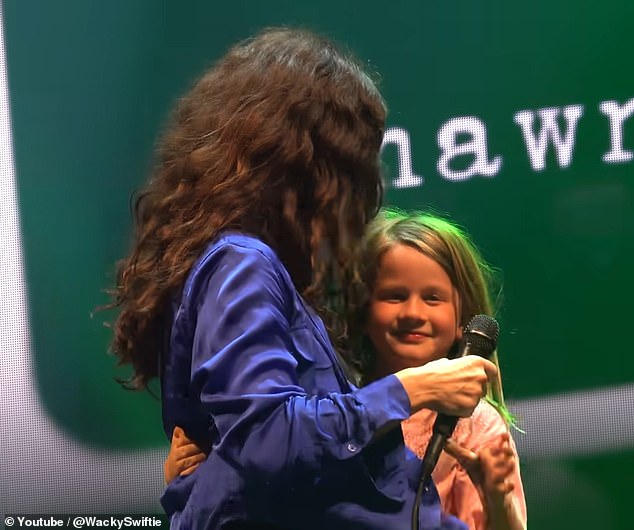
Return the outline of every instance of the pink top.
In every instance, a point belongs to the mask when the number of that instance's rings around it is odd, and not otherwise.
[[[443,451],[439,459],[432,476],[437,487],[444,510],[468,524],[470,530],[486,530],[482,501],[466,470],[452,457]],[[495,408],[486,402],[481,401],[470,418],[459,419],[453,434],[452,439],[462,446],[476,452],[488,444],[501,434],[508,431],[508,427]],[[421,459],[430,439],[436,415],[434,411],[423,409],[402,423],[405,444]],[[526,506],[519,468],[519,461],[515,444],[511,436],[510,444],[515,456],[517,464],[511,479],[514,484],[514,489],[511,493],[522,517],[526,521]]]

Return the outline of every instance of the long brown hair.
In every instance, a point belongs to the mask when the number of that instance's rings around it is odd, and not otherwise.
[[[112,347],[121,364],[131,363],[134,373],[127,386],[141,389],[158,373],[159,353],[164,347],[165,327],[170,324],[169,303],[180,290],[188,273],[206,245],[223,230],[234,228],[261,238],[275,249],[289,271],[297,287],[318,310],[331,317],[331,328],[340,320],[338,312],[327,312],[328,297],[341,299],[342,286],[352,273],[352,254],[368,220],[375,215],[381,201],[382,188],[378,156],[384,128],[385,105],[372,80],[352,57],[339,51],[331,42],[306,31],[279,28],[269,29],[233,47],[179,102],[158,147],[156,167],[135,201],[135,230],[131,254],[120,262],[111,307],[119,307]]]

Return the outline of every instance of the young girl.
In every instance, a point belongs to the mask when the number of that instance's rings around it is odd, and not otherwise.
[[[367,382],[412,366],[419,366],[445,356],[458,345],[462,328],[476,314],[492,314],[491,289],[491,270],[469,238],[460,228],[446,220],[434,215],[384,210],[369,226],[365,237],[362,264],[367,265],[362,272],[364,282],[370,287],[370,302],[356,315],[351,316],[351,326],[363,322],[362,345],[358,349]],[[500,372],[488,389],[487,399],[480,402],[471,417],[460,420],[446,449],[450,455],[442,454],[433,475],[445,510],[457,516],[475,530],[516,530],[526,527],[526,509],[516,450],[505,420],[511,418],[504,404]],[[421,410],[401,424],[406,444],[421,459],[430,439],[436,413],[430,410]]]
[[[384,210],[369,224],[361,256],[361,275],[370,292],[369,302],[349,314],[349,326],[360,340],[355,346],[366,383],[410,367],[419,366],[444,357],[457,347],[463,327],[475,314],[492,314],[490,291],[491,270],[465,233],[447,220],[428,214],[407,214],[394,210]],[[459,421],[444,454],[440,458],[433,475],[444,509],[466,522],[471,530],[520,530],[526,527],[526,508],[515,446],[504,419],[510,417],[504,405],[501,382],[498,376],[489,387],[486,400],[480,402],[471,417]],[[205,456],[185,435],[181,429],[176,429],[165,467],[166,481],[179,474],[190,474]],[[402,423],[406,445],[421,459],[430,439],[436,412],[424,408]]]
[[[382,198],[378,156],[384,129],[385,107],[377,89],[356,63],[329,42],[307,32],[273,28],[234,47],[182,98],[160,145],[158,164],[136,205],[136,231],[131,254],[120,264],[114,304],[121,308],[114,327],[113,351],[134,370],[130,386],[143,389],[151,378],[161,374],[163,422],[169,437],[179,424],[199,446],[215,448],[196,472],[169,484],[162,499],[173,528],[206,528],[407,529],[415,498],[398,422],[424,407],[459,416],[471,415],[489,378],[496,374],[496,365],[478,357],[437,361],[380,378],[361,389],[354,388],[318,314],[324,315],[332,335],[344,337],[339,303],[354,301],[353,249],[357,248],[368,219],[374,215]],[[421,528],[461,529],[465,526],[453,517],[439,514],[435,489],[423,500]]]

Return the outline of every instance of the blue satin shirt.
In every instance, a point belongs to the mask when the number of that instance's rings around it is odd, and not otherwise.
[[[396,376],[390,376],[359,389],[348,383],[322,322],[298,294],[286,269],[269,246],[249,235],[228,231],[211,243],[191,271],[175,307],[169,349],[162,364],[162,395],[164,427],[169,438],[175,425],[182,425],[190,437],[213,448],[208,458],[189,476],[176,478],[167,488],[160,502],[171,518],[172,528],[219,529],[236,522],[254,522],[252,528],[359,530],[409,530],[419,460],[407,457],[400,428],[396,427],[375,438],[377,430],[409,417],[409,399]],[[441,514],[436,490],[427,493],[421,508],[421,529],[467,530],[457,519]]]

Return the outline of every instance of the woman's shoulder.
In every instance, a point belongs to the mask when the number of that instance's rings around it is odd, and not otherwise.
[[[235,231],[224,231],[211,241],[197,263],[200,264],[208,261],[210,257],[220,253],[224,255],[236,253],[246,256],[260,257],[274,266],[282,265],[274,250],[266,243],[261,239],[251,234]]]
[[[284,267],[273,249],[261,239],[253,235],[236,231],[224,231],[211,240],[193,267],[190,276],[194,276],[201,273],[207,273],[215,271],[219,266],[229,264],[233,266],[237,265],[251,268],[256,272],[274,269],[278,274]]]
[[[210,281],[221,284],[231,282],[243,285],[256,285],[264,291],[276,292],[285,298],[294,292],[293,284],[288,273],[272,248],[262,240],[255,236],[237,231],[227,231],[221,233],[210,242],[194,264],[183,287],[182,300],[189,300],[196,299],[200,293],[205,291]]]

